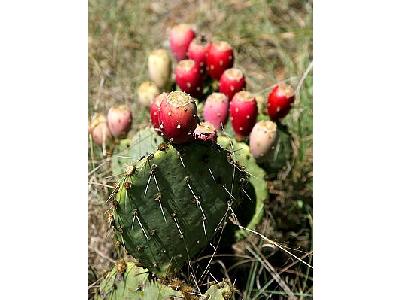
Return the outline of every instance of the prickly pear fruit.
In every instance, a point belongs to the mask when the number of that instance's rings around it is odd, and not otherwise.
[[[171,60],[168,53],[165,49],[158,49],[151,52],[148,57],[148,70],[150,79],[156,84],[159,89],[164,89],[169,85],[171,77]]]
[[[176,59],[178,61],[185,59],[187,54],[188,47],[191,42],[195,37],[195,33],[191,26],[187,24],[178,24],[172,28],[169,36],[170,48]]]
[[[209,49],[207,60],[207,71],[211,78],[219,80],[221,76],[225,70],[230,68],[233,66],[234,58],[233,48],[226,42],[221,41],[212,43]]]
[[[217,141],[217,133],[215,128],[212,123],[206,122],[200,122],[202,123],[198,124],[194,132],[194,136],[196,140],[208,141],[215,142]]]
[[[243,140],[245,136],[249,135],[256,121],[258,112],[257,103],[253,95],[246,91],[242,91],[235,94],[230,104],[230,111],[232,127],[236,135],[237,140]]]
[[[160,122],[159,121],[159,108],[162,100],[167,97],[168,93],[163,93],[155,97],[150,106],[150,114],[151,122],[155,130],[158,131],[159,129]]]
[[[202,78],[199,67],[197,66],[193,60],[181,60],[177,65],[175,71],[176,78],[176,82],[180,89],[194,97],[202,96],[203,86]]]
[[[277,127],[275,123],[271,121],[258,121],[253,128],[249,137],[249,142],[250,150],[255,159],[259,162],[263,162],[267,158],[273,147],[276,143],[277,139]]]
[[[273,121],[284,118],[289,112],[295,99],[294,91],[291,86],[284,84],[286,83],[281,83],[276,85],[268,95],[267,104],[267,112],[270,117]]]
[[[159,113],[160,129],[163,135],[172,142],[179,144],[184,143],[190,140],[197,125],[197,108],[194,99],[189,95],[180,91],[173,91],[168,94],[168,96],[161,101]]]
[[[225,70],[220,79],[219,86],[219,91],[224,94],[231,100],[236,93],[242,90],[246,87],[246,82],[245,77],[241,70],[234,68],[229,69]]]
[[[109,129],[111,133],[114,137],[120,137],[126,135],[129,130],[131,126],[132,120],[132,114],[130,109],[125,105],[121,105],[116,107],[111,107],[108,112],[107,119]]]
[[[107,120],[105,116],[101,114],[95,114],[90,124],[89,129],[89,133],[90,133],[95,144],[100,145],[106,144],[110,139],[111,138],[111,134],[110,129],[109,129],[107,124]]]
[[[201,74],[205,75],[206,66],[206,62],[208,54],[209,49],[211,45],[204,36],[201,36],[201,37],[193,39],[189,46],[188,51],[188,58],[195,61],[195,62],[199,69]]]
[[[145,81],[138,87],[137,91],[138,99],[139,103],[140,103],[145,106],[150,106],[151,103],[154,98],[160,93],[158,88],[153,82]]]
[[[218,130],[225,124],[228,116],[229,100],[225,94],[219,93],[213,93],[207,97],[206,101],[204,106],[203,113],[204,120],[209,122],[214,125],[214,127]]]

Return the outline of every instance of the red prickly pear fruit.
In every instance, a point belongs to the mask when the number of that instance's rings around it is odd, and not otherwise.
[[[194,138],[197,140],[216,142],[217,140],[217,133],[215,128],[214,125],[208,122],[201,122],[201,123],[197,125],[196,129],[194,131]]]
[[[237,140],[243,140],[245,136],[249,135],[256,122],[257,117],[258,113],[257,104],[255,97],[246,91],[242,91],[235,94],[230,104],[230,118],[234,132],[235,132]]]
[[[171,60],[167,50],[163,49],[156,49],[151,52],[148,57],[148,70],[150,79],[156,84],[158,88],[162,89],[168,87],[171,77]]]
[[[199,67],[197,66],[193,60],[181,60],[177,65],[175,71],[176,78],[176,82],[180,89],[186,93],[190,94],[191,96],[196,97],[201,96],[203,91],[203,82],[202,77],[200,73]]]
[[[140,103],[145,106],[150,106],[151,103],[154,98],[160,93],[158,88],[153,82],[145,81],[138,87],[137,91],[138,99],[139,103]]]
[[[194,31],[190,25],[186,24],[178,24],[171,29],[169,39],[170,44],[170,48],[176,59],[178,61],[182,60],[186,58],[187,52],[189,45],[196,35]]]
[[[250,151],[254,157],[259,163],[265,161],[268,155],[275,145],[277,140],[277,127],[275,123],[271,121],[260,121],[255,124],[252,130],[249,137],[249,143]]]
[[[132,120],[132,114],[130,109],[125,105],[121,105],[116,107],[111,107],[108,112],[107,119],[109,129],[111,133],[114,137],[120,137],[126,135],[129,130],[131,126]]]
[[[206,62],[208,54],[209,49],[211,45],[204,36],[199,37],[201,38],[197,38],[193,39],[189,46],[188,51],[188,58],[192,60],[194,60],[204,78],[206,67]]]
[[[245,77],[241,70],[234,68],[229,69],[225,70],[220,79],[219,86],[219,91],[224,94],[231,100],[236,93],[242,90],[246,87],[246,82]]]
[[[233,49],[229,43],[225,42],[221,41],[221,42],[212,43],[209,49],[207,59],[207,71],[211,78],[219,80],[221,76],[226,69],[232,68],[234,60],[234,56]]]
[[[150,114],[151,122],[153,126],[156,131],[159,131],[159,124],[160,126],[159,117],[159,111],[160,105],[162,100],[167,97],[168,93],[163,93],[155,97],[150,106]]]
[[[204,120],[214,125],[214,127],[218,130],[226,123],[228,114],[229,104],[229,100],[225,94],[219,93],[213,93],[207,97],[203,110],[203,114]]]
[[[271,120],[276,121],[285,117],[289,112],[295,99],[294,91],[291,86],[285,84],[285,83],[281,83],[276,85],[268,95],[267,104],[267,112],[271,119]]]
[[[107,124],[107,120],[105,116],[101,114],[96,114],[92,119],[92,120],[89,127],[89,133],[90,133],[95,144],[100,145],[107,144],[111,138],[112,136]]]
[[[159,113],[160,129],[163,135],[169,140],[174,143],[179,144],[185,143],[193,138],[193,133],[197,125],[197,108],[194,99],[189,95],[180,91],[173,91],[168,94],[167,97],[163,98],[160,105]]]

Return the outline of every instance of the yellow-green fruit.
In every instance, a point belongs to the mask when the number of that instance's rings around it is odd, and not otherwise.
[[[146,81],[145,81],[138,87],[137,91],[138,99],[139,103],[140,103],[145,106],[150,106],[151,103],[154,98],[159,94],[160,94],[159,90],[156,84],[152,82]]]
[[[169,85],[171,76],[171,60],[168,53],[165,49],[156,49],[149,54],[148,59],[148,70],[150,79],[156,84],[158,88],[163,89]]]

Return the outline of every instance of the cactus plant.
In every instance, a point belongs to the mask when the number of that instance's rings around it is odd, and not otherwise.
[[[136,258],[151,271],[161,276],[176,272],[187,262],[204,248],[222,225],[224,217],[229,206],[235,207],[242,201],[248,201],[243,192],[247,184],[245,173],[238,169],[230,158],[231,154],[216,144],[196,141],[189,144],[173,146],[162,143],[157,151],[138,161],[131,163],[119,185],[116,197],[112,202],[116,237],[130,254]],[[231,176],[235,168],[235,177]]]
[[[200,122],[202,123],[198,124],[194,132],[194,135],[195,139],[205,141],[216,142],[217,140],[217,133],[215,128],[211,123],[207,122]]]
[[[180,300],[189,299],[212,300],[228,300],[233,299],[234,287],[230,282],[224,281],[211,285],[204,295],[197,293],[189,285],[179,283],[179,280],[172,279],[168,285],[168,282],[163,283],[159,280],[151,280],[147,269],[137,266],[135,261],[129,261],[119,260],[113,268],[100,283],[100,289],[93,299],[98,300],[160,300],[173,299]],[[200,297],[193,297],[196,293]]]
[[[150,79],[155,83],[160,90],[166,89],[169,86],[171,77],[171,67],[172,63],[167,50],[163,49],[156,49],[151,52],[148,57],[148,71]]]

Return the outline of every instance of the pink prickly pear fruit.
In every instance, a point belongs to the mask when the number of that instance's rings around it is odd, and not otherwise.
[[[126,135],[126,134],[129,130],[131,126],[132,120],[132,115],[131,111],[128,107],[124,105],[122,105],[115,107],[111,107],[108,112],[107,119],[109,129],[111,133],[114,137],[120,137]]]
[[[186,93],[187,93],[194,97],[198,97],[202,95],[203,91],[203,82],[201,74],[199,68],[193,60],[181,60],[177,65],[175,71],[176,78],[176,82],[180,89]]]
[[[168,94],[167,97],[163,98],[161,102],[159,112],[160,130],[165,137],[173,143],[180,144],[187,142],[193,138],[193,133],[197,125],[197,108],[194,99],[189,95],[180,91],[173,91]]]
[[[188,51],[188,58],[194,61],[198,67],[203,77],[205,76],[206,64],[209,49],[211,45],[204,36],[199,37],[201,38],[197,38],[193,39],[189,46]]]
[[[156,84],[159,89],[165,88],[169,85],[171,77],[171,60],[167,50],[163,49],[156,49],[149,54],[148,59],[148,70],[150,79]]]
[[[219,84],[219,91],[224,94],[231,100],[236,93],[242,90],[246,87],[246,82],[245,77],[241,70],[235,68],[232,68],[225,70],[220,79]]]
[[[208,122],[201,122],[201,123],[197,125],[196,129],[194,131],[194,138],[197,140],[216,142],[217,140],[217,133],[216,129],[213,124],[212,124]]]
[[[214,125],[214,127],[218,130],[226,123],[228,114],[229,104],[229,100],[227,96],[221,93],[213,93],[207,97],[203,110],[203,114],[204,120]]]
[[[153,82],[145,81],[138,87],[137,91],[138,99],[139,103],[140,103],[145,106],[150,106],[151,103],[154,98],[160,93],[158,88]]]
[[[90,133],[95,144],[100,145],[104,145],[108,143],[112,136],[107,124],[107,120],[105,116],[101,114],[96,114],[92,119],[92,120],[89,127],[89,133]]]
[[[234,132],[235,132],[237,140],[242,140],[249,135],[256,122],[257,117],[258,113],[257,104],[255,97],[246,91],[242,91],[235,94],[230,104],[230,118]]]
[[[254,157],[257,161],[261,162],[265,161],[271,151],[275,145],[277,140],[277,127],[275,123],[271,121],[260,121],[255,124],[252,130],[249,137],[249,143],[250,151]]]
[[[276,85],[268,95],[267,104],[267,112],[271,119],[272,120],[276,121],[276,120],[284,118],[289,112],[295,99],[294,91],[291,86],[284,84],[286,83],[281,83]]]
[[[195,37],[195,33],[191,26],[187,24],[178,24],[171,29],[169,39],[170,44],[170,48],[176,59],[178,61],[185,59],[187,54],[187,51],[191,42]]]
[[[232,68],[234,60],[234,56],[233,49],[229,43],[221,41],[219,42],[212,43],[209,49],[207,59],[207,71],[211,78],[219,80],[221,76],[226,69]]]
[[[163,93],[155,97],[150,106],[150,114],[151,122],[156,131],[159,131],[160,122],[159,121],[159,111],[160,105],[163,99],[167,97],[168,93]]]

